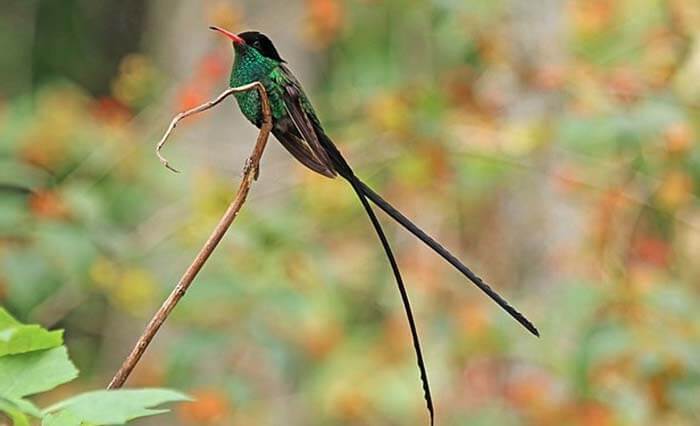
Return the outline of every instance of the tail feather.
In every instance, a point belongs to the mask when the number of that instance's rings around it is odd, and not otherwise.
[[[423,231],[363,182],[359,181],[359,183],[362,193],[366,196],[376,205],[410,232],[435,251],[449,263],[461,272],[480,289],[524,327],[533,334],[539,337],[539,333],[536,327],[522,314],[512,306],[478,276],[439,243]]]
[[[394,275],[401,298],[408,321],[416,356],[425,398],[427,408],[429,412],[431,426],[434,424],[434,410],[430,388],[426,369],[422,353],[420,342],[407,291],[403,282],[398,265],[396,261],[389,243],[383,230],[371,206],[364,195],[358,179],[352,174],[353,178],[347,179],[357,194],[380,240],[390,264]]]
[[[513,307],[480,278],[440,244],[418,227],[357,177],[332,141],[317,126],[316,130],[320,142],[332,161],[335,171],[349,182],[357,194],[381,242],[391,266],[408,320],[424,392],[425,401],[430,415],[430,425],[434,425],[434,409],[426,369],[423,358],[418,335],[409,300],[399,269],[388,241],[368,199],[376,205],[410,232],[426,244],[462,273],[493,300],[529,331],[539,337],[538,329],[523,315]]]
[[[539,330],[522,314],[512,306],[478,276],[439,243],[418,227],[357,177],[335,145],[322,130],[318,127],[319,140],[327,151],[338,173],[349,181],[377,206],[415,236],[431,248],[450,264],[461,272],[480,289],[524,327],[533,334],[539,337]]]
[[[319,141],[326,150],[337,172],[350,183],[361,202],[379,238],[391,267],[408,321],[424,393],[424,397],[430,417],[430,425],[434,425],[434,408],[426,368],[423,357],[420,342],[407,291],[391,248],[382,227],[364,193],[363,184],[356,176],[349,165],[342,156],[330,139],[323,133],[322,129],[318,128]]]
[[[346,179],[364,195],[393,219],[433,250],[468,278],[473,283],[531,333],[539,338],[540,334],[535,325],[516,309],[509,304],[506,300],[444,247],[405,216],[387,201],[374,191],[357,177],[348,163],[330,138],[329,138],[320,127],[316,129],[319,136],[319,140],[328,153],[339,175]]]

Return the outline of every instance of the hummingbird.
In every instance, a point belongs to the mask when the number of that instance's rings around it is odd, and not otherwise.
[[[280,55],[270,38],[257,31],[247,31],[236,34],[221,28],[213,26],[209,28],[220,33],[232,41],[235,57],[230,76],[230,87],[236,87],[258,81],[265,87],[269,100],[273,125],[272,134],[291,155],[310,170],[328,178],[335,178],[339,176],[349,183],[359,199],[380,241],[393,273],[408,321],[431,425],[434,425],[434,408],[424,359],[417,330],[408,295],[397,263],[388,240],[370,202],[378,207],[416,237],[428,246],[464,275],[496,303],[535,336],[539,336],[538,330],[530,321],[438,242],[422,230],[362,181],[355,173],[324,129],[312,105],[299,82]],[[260,95],[256,90],[234,94],[239,108],[248,121],[260,129],[263,123]]]

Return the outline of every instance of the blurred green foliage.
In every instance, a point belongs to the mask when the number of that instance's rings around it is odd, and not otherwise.
[[[148,408],[168,402],[187,401],[187,397],[180,393],[165,389],[122,389],[107,391],[103,390],[84,393],[59,402],[42,410],[25,398],[50,390],[75,379],[78,373],[63,345],[62,330],[50,332],[36,325],[26,325],[17,321],[4,309],[0,307],[0,341],[6,349],[0,354],[0,412],[8,416],[12,421],[14,426],[30,426],[30,418],[41,420],[42,426],[57,426],[106,425],[125,424],[132,419],[164,413],[169,410]]]
[[[308,88],[322,119],[357,171],[390,200],[447,245],[534,320],[544,336],[535,341],[432,254],[397,228],[389,226],[417,315],[437,407],[438,425],[692,425],[700,423],[700,322],[696,255],[700,249],[700,151],[697,145],[700,98],[700,8],[694,0],[451,1],[447,0],[306,0],[302,33],[317,67],[318,82]],[[0,299],[18,318],[66,328],[66,342],[84,374],[75,387],[105,384],[152,312],[174,284],[223,211],[234,187],[230,175],[215,174],[207,167],[176,176],[164,172],[153,159],[152,146],[172,113],[204,100],[225,81],[231,48],[222,44],[204,53],[189,82],[173,82],[152,52],[123,50],[94,65],[95,75],[66,75],[40,67],[22,91],[0,86]],[[130,384],[179,388],[197,398],[162,424],[425,424],[425,412],[404,317],[379,245],[348,188],[291,166],[282,190],[265,191],[269,163],[242,214],[135,373]],[[228,1],[202,1],[202,32],[211,23],[246,29],[255,8]],[[66,57],[66,68],[83,69],[78,59]],[[174,84],[173,103],[159,102]],[[129,20],[144,23],[140,8]],[[49,33],[67,37],[59,24]],[[98,41],[108,29],[92,28]],[[49,54],[33,51],[39,63]]]

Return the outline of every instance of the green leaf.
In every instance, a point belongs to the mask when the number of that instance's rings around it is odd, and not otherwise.
[[[191,399],[185,395],[168,389],[145,389],[133,390],[127,390],[97,391],[85,393],[58,403],[44,410],[48,414],[63,410],[67,410],[74,414],[82,421],[97,425],[120,425],[137,418],[159,414],[167,412],[167,409],[155,409],[149,408],[168,402],[187,401]]]
[[[0,307],[0,330],[2,330],[9,327],[23,325],[13,317],[2,307]]]
[[[61,346],[51,349],[20,354],[0,357],[0,396],[8,399],[19,398],[49,390],[59,385],[70,381],[77,377],[78,371],[70,360],[65,347]]]
[[[0,398],[0,402],[4,402],[11,405],[23,413],[39,418],[41,418],[42,414],[41,410],[30,401],[20,398]]]
[[[12,421],[14,426],[30,426],[30,422],[26,414],[28,414],[37,418],[41,418],[42,414],[40,410],[29,401],[21,399],[9,399],[0,397],[0,412],[4,412]]]
[[[29,420],[25,414],[14,404],[10,401],[2,398],[0,398],[0,412],[5,412],[9,416],[12,421],[14,426],[30,426]]]
[[[7,312],[4,308],[0,307],[0,357],[6,355],[17,354],[56,347],[62,345],[63,341],[63,330],[49,331],[37,325],[25,325],[20,323]]]
[[[63,410],[56,414],[49,414],[44,417],[42,421],[42,426],[81,426],[82,423],[79,417],[69,410]]]

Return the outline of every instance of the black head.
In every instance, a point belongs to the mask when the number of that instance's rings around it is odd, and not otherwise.
[[[230,32],[224,29],[214,26],[208,27],[213,30],[221,33],[231,40],[237,50],[246,47],[255,49],[263,56],[281,62],[285,62],[280,56],[270,39],[265,35],[256,31],[249,31],[236,34]]]
[[[248,31],[237,34],[244,41],[246,45],[259,51],[264,56],[281,62],[285,62],[281,57],[270,39],[265,35],[256,31]]]

